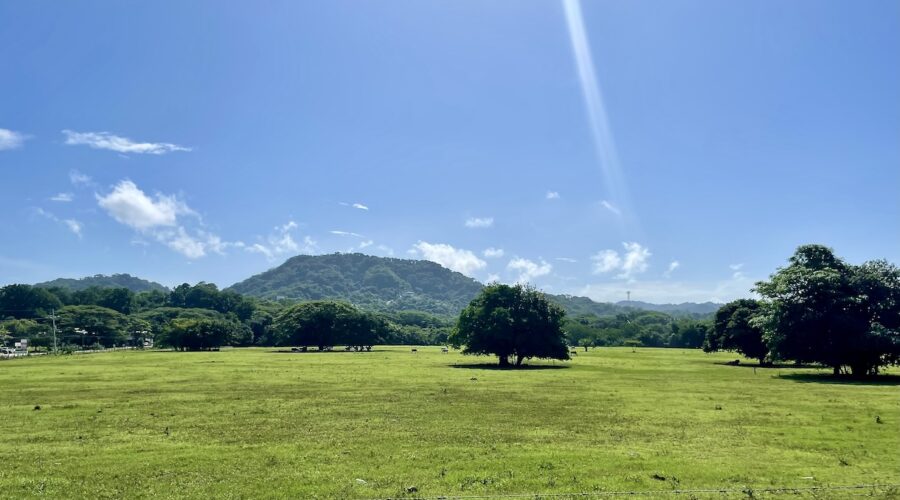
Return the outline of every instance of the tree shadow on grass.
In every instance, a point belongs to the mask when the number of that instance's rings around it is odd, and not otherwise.
[[[268,351],[270,353],[293,354],[303,355],[314,354],[336,354],[340,353],[353,354],[361,354],[383,352],[388,352],[380,349],[373,349],[369,351],[347,351],[343,349],[330,350],[321,351],[313,349],[305,351],[294,351],[287,349],[277,349]]]
[[[549,370],[566,369],[571,367],[564,365],[522,365],[517,367],[515,366],[500,366],[499,364],[477,363],[469,363],[467,364],[453,364],[448,366],[452,368],[488,370],[509,371]]]
[[[731,362],[714,362],[714,364],[722,366],[731,366],[739,368],[746,368],[771,369],[820,369],[824,367],[818,365],[805,364],[785,363],[775,363],[762,365],[756,362],[735,364]]]
[[[893,386],[900,386],[900,375],[894,374],[879,375],[866,377],[838,376],[828,373],[792,373],[790,374],[779,374],[777,378],[803,383],[820,383],[825,384],[858,385]]]

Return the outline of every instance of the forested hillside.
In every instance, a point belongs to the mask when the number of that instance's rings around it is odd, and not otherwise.
[[[289,259],[281,265],[236,284],[226,289],[242,294],[261,298],[299,300],[337,299],[346,301],[365,309],[377,311],[415,310],[446,316],[456,316],[483,287],[478,281],[429,261],[377,257],[355,253],[356,254],[300,255]]]
[[[153,291],[154,290],[162,292],[169,291],[166,287],[158,283],[146,280],[127,274],[121,274],[105,275],[100,274],[78,279],[66,278],[60,278],[45,282],[36,284],[37,287],[50,288],[57,287],[73,291],[81,291],[92,287],[105,288],[125,288],[133,292]]]

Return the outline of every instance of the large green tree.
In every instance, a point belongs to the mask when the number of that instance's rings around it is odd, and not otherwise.
[[[509,366],[511,357],[518,367],[525,359],[536,358],[568,360],[569,354],[565,335],[562,329],[565,313],[563,309],[549,301],[542,293],[523,285],[492,284],[485,287],[482,291],[460,314],[456,328],[448,340],[456,347],[463,346],[463,354],[498,355],[500,366]]]
[[[761,365],[766,363],[766,359],[769,353],[769,349],[764,338],[762,329],[753,319],[760,314],[761,305],[759,301],[751,299],[740,299],[724,305],[715,314],[712,328],[708,330],[703,346],[705,352],[714,352],[720,350],[734,350],[749,358],[758,359]]]
[[[805,362],[815,362],[831,366],[836,375],[848,369],[853,375],[867,375],[877,373],[881,367],[897,363],[900,357],[900,269],[884,261],[869,262],[859,266],[850,265],[835,255],[831,249],[820,245],[806,245],[800,247],[790,259],[787,266],[776,271],[769,280],[757,283],[756,289],[765,299],[762,313],[757,321],[766,331],[767,342],[774,357]]]
[[[297,304],[286,309],[276,316],[274,326],[277,336],[276,343],[280,345],[297,345],[305,347],[315,346],[322,350],[338,344],[368,348],[379,342],[383,327],[375,317],[360,311],[348,303],[335,301],[312,301]]]
[[[59,327],[62,334],[68,343],[77,344],[84,346],[95,343],[108,347],[115,345],[123,345],[128,339],[128,322],[126,316],[114,310],[104,307],[89,305],[72,305],[66,306],[59,310]]]
[[[233,322],[215,319],[191,319],[177,318],[167,324],[161,337],[161,344],[180,350],[208,350],[229,344],[235,337],[242,334],[242,328],[240,324]]]

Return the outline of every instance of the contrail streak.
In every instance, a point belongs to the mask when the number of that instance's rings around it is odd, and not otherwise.
[[[592,136],[597,156],[600,164],[609,198],[626,215],[632,215],[627,186],[623,177],[606,111],[605,105],[597,79],[585,28],[579,0],[563,0],[565,15],[576,64],[588,114]]]

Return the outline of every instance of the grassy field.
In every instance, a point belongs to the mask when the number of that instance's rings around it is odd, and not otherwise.
[[[816,369],[734,367],[720,364],[736,356],[684,350],[605,348],[579,354],[571,363],[532,363],[532,369],[512,371],[493,370],[490,359],[440,353],[438,348],[394,348],[368,353],[278,353],[271,349],[238,349],[207,353],[127,352],[0,361],[0,497],[132,498],[153,497],[253,498],[468,496],[528,493],[562,493],[724,488],[757,490],[756,497],[770,497],[765,488],[899,483],[900,474],[900,383],[895,375],[874,383],[837,383]],[[820,491],[813,496],[828,498],[864,495],[887,498],[900,497],[900,488],[881,487],[877,489]]]

